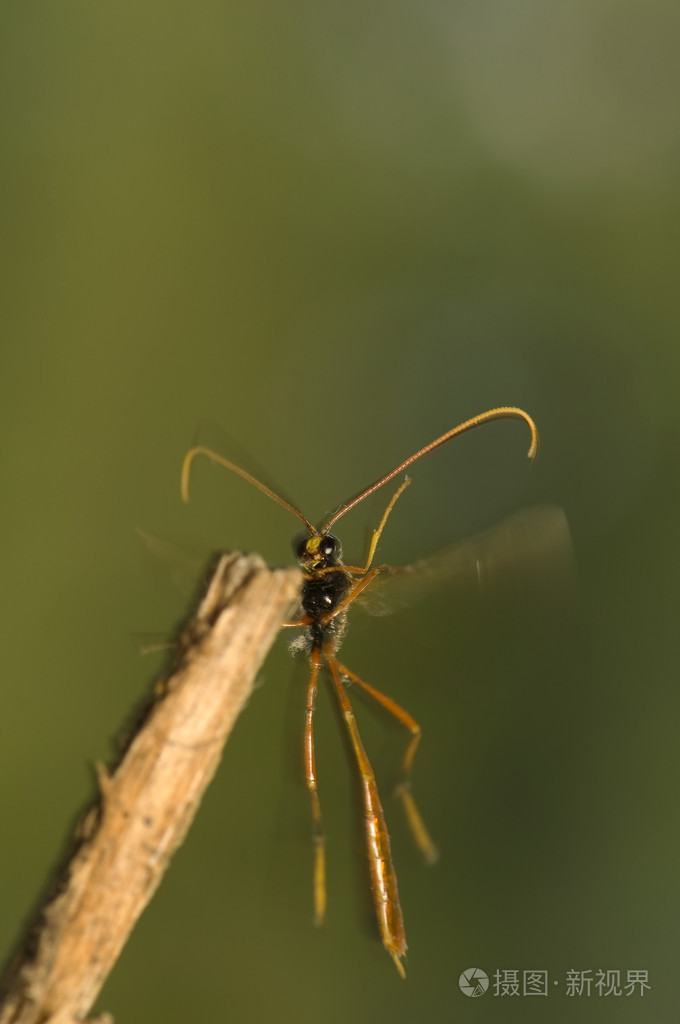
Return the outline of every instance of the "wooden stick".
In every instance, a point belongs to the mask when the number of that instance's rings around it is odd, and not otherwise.
[[[101,796],[79,825],[76,848],[51,899],[46,903],[24,949],[19,952],[5,978],[6,995],[0,1009],[0,1024],[72,1024],[82,1021],[95,1000],[137,920],[158,885],[172,855],[182,841],[219,762],[224,745],[234,723],[252,691],[256,674],[281,625],[299,596],[300,574],[296,569],[269,571],[257,556],[222,555],[197,613],[180,636],[178,666],[157,690],[157,698],[113,775],[101,764],[97,769]]]

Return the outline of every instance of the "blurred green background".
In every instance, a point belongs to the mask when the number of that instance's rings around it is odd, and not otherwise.
[[[455,422],[499,403],[525,406],[542,428],[542,456],[532,467],[525,460],[526,429],[516,423],[493,423],[419,463],[385,535],[381,558],[406,563],[536,501],[563,505],[571,525],[580,576],[576,607],[550,625],[508,605],[487,612],[477,601],[439,598],[393,620],[355,621],[342,656],[351,667],[404,704],[424,726],[414,785],[443,857],[432,870],[422,867],[388,795],[403,737],[362,706],[359,721],[384,792],[409,939],[408,978],[402,983],[372,930],[351,766],[326,693],[319,700],[319,771],[329,855],[329,913],[321,932],[311,925],[309,808],[299,766],[305,672],[278,643],[185,845],[140,923],[97,1004],[121,1021],[449,1021],[666,1021],[678,1017],[678,660],[676,643],[679,499],[679,7],[669,2],[361,3],[37,4],[8,0],[0,6],[2,507],[3,558],[0,945],[7,954],[93,788],[93,762],[114,757],[115,736],[158,670],[158,659],[138,655],[143,634],[164,635],[187,610],[187,588],[176,589],[134,532],[137,527],[204,555],[221,546],[261,551],[272,563],[288,562],[294,519],[228,474],[198,465],[189,507],[179,502],[180,459],[198,432],[234,459],[244,447],[314,520]],[[550,970],[550,997],[464,997],[457,977],[467,968]],[[647,969],[653,989],[644,997],[568,998],[563,984],[568,969]],[[343,525],[346,554],[355,559],[375,510],[361,507]]]

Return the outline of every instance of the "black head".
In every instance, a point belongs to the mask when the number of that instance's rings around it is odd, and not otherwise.
[[[337,564],[341,557],[342,551],[341,543],[335,535],[328,533],[309,536],[295,537],[293,544],[293,550],[300,564],[307,569],[319,569],[325,566]]]

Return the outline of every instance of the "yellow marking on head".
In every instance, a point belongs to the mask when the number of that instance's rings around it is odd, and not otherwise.
[[[319,535],[315,536],[311,536],[305,543],[305,553],[309,555],[315,555],[318,553],[322,537]]]

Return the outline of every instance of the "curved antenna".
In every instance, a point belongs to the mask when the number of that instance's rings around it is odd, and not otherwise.
[[[507,418],[518,418],[526,421],[531,433],[531,441],[527,456],[532,462],[537,455],[539,444],[539,435],[534,422],[530,416],[520,408],[512,407],[499,407],[480,414],[456,426],[433,441],[402,462],[392,470],[348,501],[338,507],[320,529],[320,533],[326,533],[338,519],[418,459],[453,438],[492,420]]]
[[[318,532],[298,508],[275,492],[246,471],[212,450],[203,446],[195,446],[188,451],[183,463],[181,477],[181,488],[182,498],[187,503],[189,499],[189,480],[191,465],[196,455],[204,455],[214,462],[235,473],[280,505],[299,518],[312,536],[317,536]]]

